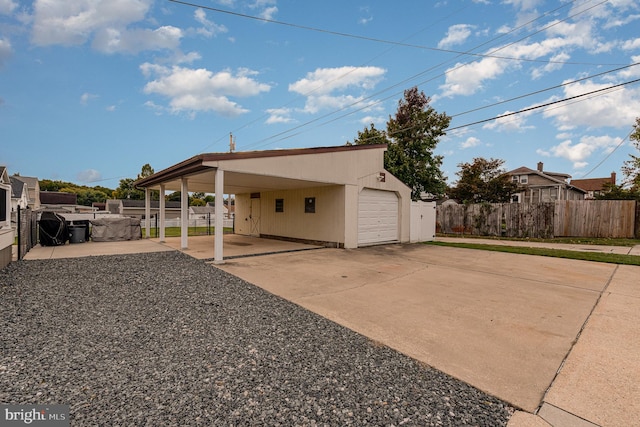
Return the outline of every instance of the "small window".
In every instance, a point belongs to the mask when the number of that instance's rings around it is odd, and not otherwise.
[[[0,187],[0,227],[10,224],[9,218],[10,198],[10,194],[9,187],[4,185]]]
[[[513,176],[512,179],[513,182],[518,183],[519,181],[519,177],[517,176]]]
[[[281,213],[284,212],[284,199],[276,199],[275,202],[275,212]]]
[[[527,176],[524,176],[520,177],[520,183],[523,184],[527,184],[528,182],[528,178]]]
[[[315,197],[308,197],[306,198],[305,199],[305,213],[315,213]]]

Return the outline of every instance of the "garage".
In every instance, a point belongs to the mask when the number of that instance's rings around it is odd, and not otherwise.
[[[395,192],[365,188],[360,193],[358,205],[358,246],[367,245],[398,241],[399,207],[398,198]]]
[[[146,190],[145,215],[151,216],[150,191],[158,191],[162,194],[171,191],[181,191],[181,248],[188,249],[188,192],[201,192],[215,194],[216,211],[223,211],[222,201],[225,195],[233,195],[235,202],[234,234],[305,242],[330,247],[347,248],[392,242],[410,242],[411,189],[384,169],[385,144],[380,144],[255,151],[200,154],[135,182],[136,187]],[[223,262],[222,233],[216,233],[214,245],[215,262]],[[160,240],[164,241],[164,206],[162,197],[159,209],[160,223]],[[216,217],[216,229],[223,229],[222,215]]]

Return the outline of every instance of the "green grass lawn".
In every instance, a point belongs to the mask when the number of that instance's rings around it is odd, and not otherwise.
[[[613,246],[626,246],[631,247],[636,245],[640,245],[640,239],[616,238],[600,238],[578,237],[561,237],[545,239],[541,238],[515,238],[486,236],[468,235],[454,234],[442,234],[438,233],[437,236],[446,237],[462,238],[473,239],[473,238],[480,239],[516,241],[541,242],[552,243],[575,244],[587,244]]]
[[[215,232],[215,227],[198,226],[200,227],[188,227],[188,236],[194,236],[213,235]],[[179,237],[181,234],[181,227],[165,227],[165,237]],[[152,227],[150,230],[150,237],[153,238],[158,237],[156,232],[159,231]],[[234,229],[230,228],[224,228],[224,233],[232,233]],[[142,234],[143,238],[146,237],[146,229],[142,227]]]
[[[640,266],[640,256],[593,252],[584,252],[567,250],[543,248],[497,245],[486,244],[443,242],[433,241],[424,243],[436,246],[445,246],[472,249],[502,252],[520,254],[554,257],[587,261]],[[544,241],[556,243],[578,243],[574,241],[571,242],[552,240],[544,240],[540,239],[535,241]]]

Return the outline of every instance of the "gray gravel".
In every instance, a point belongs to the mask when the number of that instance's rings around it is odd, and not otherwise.
[[[514,409],[507,404],[468,385],[207,264],[175,251],[160,253],[17,262],[0,271],[0,402],[14,404],[70,404],[72,425],[146,425],[150,426],[207,425],[307,425],[397,425],[504,426]]]

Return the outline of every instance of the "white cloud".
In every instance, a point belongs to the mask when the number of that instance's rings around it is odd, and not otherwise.
[[[9,40],[0,38],[0,69],[12,54],[13,50],[11,44]]]
[[[98,181],[102,179],[102,176],[100,172],[94,169],[88,169],[78,173],[77,176],[78,181],[85,183],[90,183]]]
[[[440,86],[442,90],[441,96],[448,97],[452,97],[456,95],[471,95],[484,88],[483,83],[487,80],[496,79],[506,71],[512,62],[495,58],[486,58],[467,64],[459,63],[446,71],[446,80],[444,85]]]
[[[278,108],[276,109],[270,109],[266,110],[269,116],[265,123],[270,124],[289,123],[294,120],[290,117],[291,113],[291,110],[287,108]]]
[[[475,27],[467,24],[457,24],[449,27],[447,34],[438,44],[438,48],[447,48],[464,43],[471,34],[471,30]]]
[[[154,0],[36,0],[34,4],[33,22],[31,39],[34,44],[39,46],[56,45],[81,45],[91,40],[94,49],[107,53],[137,53],[144,50],[177,49],[183,35],[181,29],[171,26],[164,26],[157,28],[130,28],[131,25],[143,22]]]
[[[606,154],[610,153],[613,149],[621,143],[622,139],[618,137],[611,137],[606,135],[604,136],[583,136],[578,143],[573,143],[571,139],[563,141],[559,144],[552,147],[548,150],[537,149],[537,153],[543,155],[563,158],[573,162],[573,167],[577,169],[582,168],[589,163],[586,162],[593,153],[600,151]]]
[[[8,14],[10,14],[17,8],[18,4],[12,0],[0,0],[0,14],[10,15]]]
[[[85,43],[94,32],[110,28],[123,29],[129,24],[143,20],[153,0],[76,0],[72,1],[62,0],[36,0],[34,4],[34,17],[32,39],[34,44],[43,46],[59,44],[64,45],[76,45]]]
[[[264,19],[268,20],[272,20],[275,15],[278,11],[278,8],[275,6],[277,2],[276,0],[257,0],[248,6],[252,9],[259,10],[259,16]]]
[[[289,91],[298,93],[307,97],[305,112],[314,113],[320,110],[330,108],[337,109],[354,104],[362,100],[364,97],[342,93],[348,90],[357,90],[364,91],[372,89],[382,78],[387,70],[377,67],[358,67],[346,66],[337,68],[323,68],[307,73],[306,77],[289,85]]]
[[[579,126],[584,126],[588,128],[607,127],[624,127],[634,122],[640,108],[640,88],[628,87],[622,87],[608,92],[602,92],[597,96],[583,98],[580,102],[568,102],[548,107],[543,112],[544,117],[553,119],[560,130],[569,130]],[[564,86],[564,98],[568,98],[611,86],[607,84],[599,84],[588,81]]]
[[[223,25],[219,25],[207,19],[206,13],[203,9],[199,8],[194,12],[194,17],[196,21],[203,25],[202,27],[197,29],[197,33],[206,37],[212,37],[216,36],[221,33],[225,33],[229,30]]]
[[[114,105],[111,105],[106,107],[106,111],[111,112],[115,111],[118,108]]]
[[[626,40],[626,41],[622,43],[621,48],[624,50],[633,50],[640,49],[640,37],[635,39]]]
[[[236,116],[249,111],[227,98],[230,96],[237,97],[251,97],[270,90],[270,86],[259,82],[253,78],[258,72],[246,69],[240,69],[233,73],[229,70],[225,70],[215,73],[206,69],[194,69],[176,66],[170,68],[155,64],[146,63],[140,66],[142,73],[147,77],[155,76],[155,80],[148,82],[143,89],[146,94],[156,94],[170,99],[169,108],[171,112],[176,113],[184,112],[191,113],[210,111],[226,116]]]
[[[570,55],[563,53],[559,53],[551,58],[551,62],[542,67],[534,68],[531,74],[534,80],[539,78],[553,71],[560,70],[563,66],[563,62],[570,60]]]
[[[481,144],[481,142],[478,138],[474,137],[469,137],[463,142],[460,145],[462,149],[472,148],[477,146]]]
[[[520,132],[525,130],[529,130],[535,128],[532,126],[526,126],[526,117],[532,114],[527,112],[525,113],[515,114],[513,115],[497,119],[484,125],[482,129],[485,129],[508,132]],[[511,111],[506,111],[501,115],[506,115],[511,113]]]
[[[80,103],[83,105],[87,105],[90,100],[98,98],[98,95],[93,94],[86,92],[82,94],[80,98]]]
[[[358,120],[363,125],[367,126],[373,123],[375,125],[382,125],[386,124],[386,118],[381,116],[370,116],[370,115],[362,118]]]
[[[110,28],[103,29],[97,32],[92,44],[96,50],[106,53],[115,53],[120,52],[133,54],[148,50],[155,50],[166,49],[173,50],[179,47],[182,31],[178,28],[170,26],[164,26],[153,30],[147,29],[121,30]]]

